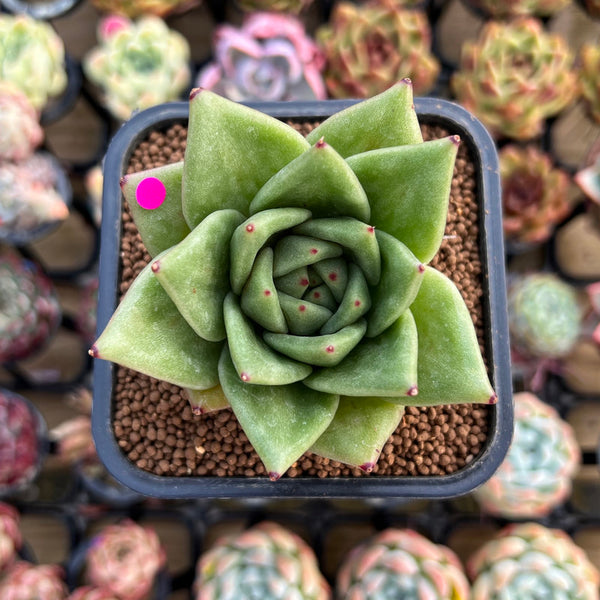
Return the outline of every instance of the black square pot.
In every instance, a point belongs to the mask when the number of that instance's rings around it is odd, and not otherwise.
[[[113,431],[113,393],[117,366],[98,359],[94,367],[93,433],[99,456],[113,476],[127,486],[145,495],[167,498],[285,497],[443,498],[466,494],[486,481],[501,463],[509,447],[513,430],[513,413],[508,332],[500,182],[498,160],[495,144],[481,123],[461,107],[447,101],[431,98],[417,98],[414,103],[421,124],[437,125],[460,136],[463,143],[467,144],[475,166],[479,196],[480,250],[482,266],[483,304],[485,335],[485,352],[490,368],[490,377],[499,400],[492,408],[487,440],[483,451],[465,467],[450,475],[432,476],[369,476],[320,479],[316,477],[283,478],[273,483],[266,477],[183,477],[159,476],[140,469],[120,450]],[[125,123],[111,143],[104,164],[104,192],[101,236],[100,279],[98,311],[98,332],[102,332],[118,304],[119,259],[121,230],[122,200],[119,182],[134,150],[152,130],[163,130],[176,123],[187,123],[188,103],[170,103],[146,110]],[[321,120],[357,102],[349,101],[259,103],[249,105],[281,120],[292,119]]]

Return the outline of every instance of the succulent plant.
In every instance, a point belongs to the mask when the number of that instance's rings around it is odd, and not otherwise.
[[[38,473],[40,461],[40,443],[38,437],[40,426],[39,417],[33,411],[25,399],[21,396],[0,388],[0,494],[6,494],[16,491],[32,482]]]
[[[118,119],[128,119],[134,110],[147,108],[167,101],[176,100],[190,83],[190,51],[187,41],[180,33],[169,29],[163,20],[151,15],[142,17],[135,22],[123,17],[113,15],[100,20],[97,33],[100,44],[86,54],[83,61],[84,74],[101,88],[107,108]]]
[[[582,310],[575,291],[571,286],[552,273],[532,273],[519,278],[509,287],[508,294],[509,325],[512,345],[518,352],[526,356],[544,358],[559,358],[569,353],[580,335],[582,320]]]
[[[197,80],[197,86],[216,92],[235,101],[277,101],[326,99],[326,92],[321,73],[324,66],[324,57],[314,41],[306,33],[303,25],[295,16],[262,12],[248,15],[240,29],[226,23],[217,28],[214,38],[215,60],[202,69]]]
[[[16,237],[27,237],[35,234],[36,230],[47,224],[64,220],[69,214],[69,208],[58,190],[58,178],[55,163],[47,154],[37,153],[18,163],[8,162],[0,162],[0,238],[10,239]]]
[[[387,529],[352,550],[341,566],[337,576],[337,600],[384,600],[388,598],[401,598],[405,600],[422,600],[426,598],[432,600],[469,600],[469,584],[458,558],[449,548],[433,543],[416,531],[408,529]]]
[[[104,180],[102,168],[99,164],[89,169],[85,175],[84,183],[87,194],[89,208],[95,223],[99,228],[101,223],[102,209],[103,185],[103,180]]]
[[[494,475],[474,492],[484,511],[507,518],[540,518],[547,515],[570,496],[572,478],[579,466],[581,455],[572,427],[560,418],[556,410],[531,393],[525,392],[515,394],[515,431],[511,447],[504,461]]]
[[[403,8],[397,0],[372,0],[361,7],[348,2],[339,2],[334,7],[329,24],[317,30],[317,41],[322,47],[326,57],[325,80],[330,95],[335,98],[367,98],[382,92],[405,75],[412,80],[415,93],[419,95],[431,90],[440,71],[440,64],[431,52],[431,31],[427,17],[422,11]]]
[[[95,536],[86,554],[86,581],[92,585],[110,590],[121,600],[145,600],[154,585],[156,577],[166,563],[166,554],[155,531],[148,527],[143,527],[132,521],[126,520],[121,523],[104,527],[100,533]]]
[[[596,122],[600,123],[600,47],[596,44],[587,43],[582,45],[579,55],[580,59],[580,78],[582,95],[586,100],[591,114]]]
[[[546,241],[552,233],[554,226],[564,219],[573,208],[568,194],[569,180],[568,174],[562,170],[554,167],[550,156],[531,145],[524,147],[510,144],[503,147],[499,153],[502,185],[503,225],[507,239],[527,243],[540,243]]]
[[[460,69],[452,76],[451,86],[459,102],[478,117],[494,135],[524,140],[533,138],[541,133],[544,119],[557,114],[575,99],[579,93],[576,73],[573,68],[573,55],[566,42],[560,35],[545,32],[542,23],[534,18],[520,18],[506,23],[492,21],[483,26],[478,40],[465,42],[462,49]]]
[[[309,600],[327,600],[331,598],[330,588],[320,571],[314,553],[304,540],[294,533],[275,523],[264,521],[241,533],[220,538],[215,545],[201,556],[197,564],[195,586],[195,600],[215,600],[255,598],[283,598]]]
[[[313,0],[236,0],[238,5],[242,10],[249,11],[271,11],[284,12],[294,14],[298,14],[305,8],[312,4]]]
[[[111,591],[105,588],[97,588],[90,586],[86,586],[75,589],[68,597],[67,600],[121,600]]]
[[[12,15],[0,14],[0,71],[0,80],[12,83],[26,95],[35,109],[42,109],[50,97],[60,94],[66,87],[67,77],[64,65],[65,54],[63,42],[48,23],[36,20],[26,14]]]
[[[58,326],[61,316],[60,306],[51,281],[43,274],[40,268],[29,260],[21,259],[15,252],[0,253],[0,363],[24,359],[41,347],[50,337]]]
[[[92,435],[90,417],[85,415],[80,415],[64,421],[52,429],[49,433],[51,439],[55,444],[55,455],[65,461],[74,463],[75,462],[95,459],[97,455]]]
[[[75,319],[76,327],[80,334],[89,342],[94,341],[96,330],[98,293],[98,277],[93,277],[83,285],[81,290],[79,307]]]
[[[17,558],[17,554],[22,545],[22,536],[19,527],[19,514],[15,508],[8,504],[0,502],[0,573],[2,573],[15,562]]]
[[[538,598],[593,600],[598,600],[599,574],[582,549],[576,545],[566,533],[557,529],[549,529],[537,523],[511,524],[500,531],[496,538],[483,545],[467,562],[467,571],[473,580],[471,600],[496,600],[511,598],[522,600]]]
[[[92,0],[93,5],[102,12],[133,18],[145,15],[154,15],[160,17],[164,17],[172,13],[177,13],[184,12],[201,3],[201,0]]]
[[[192,91],[185,161],[124,177],[121,185],[143,240],[153,259],[135,281],[89,353],[185,388],[224,395],[272,479],[278,479],[306,450],[371,471],[384,443],[398,425],[405,406],[469,402],[495,402],[468,309],[453,282],[427,264],[437,252],[444,233],[452,175],[458,142],[457,135],[423,143],[409,83],[406,79],[380,95],[333,115],[312,131],[306,139],[285,123],[207,91]]]
[[[496,19],[509,18],[525,16],[549,16],[561,10],[572,3],[572,0],[466,0],[468,4]]]
[[[39,114],[22,91],[12,83],[0,81],[0,161],[20,161],[30,157],[35,148],[39,146],[43,139],[43,131],[39,123]]]
[[[0,583],[0,597],[4,600],[66,600],[68,592],[67,587],[63,579],[64,573],[62,568],[57,565],[34,565],[21,560],[15,564],[4,576]]]

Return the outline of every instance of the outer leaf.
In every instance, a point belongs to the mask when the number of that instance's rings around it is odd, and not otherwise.
[[[268,332],[264,334],[265,341],[276,350],[294,359],[318,366],[330,367],[339,364],[360,341],[363,337],[366,329],[366,322],[362,320],[332,334],[315,336],[300,336],[285,334],[273,334]]]
[[[419,394],[414,403],[420,406],[455,403],[495,402],[496,397],[489,381],[469,312],[458,290],[450,280],[434,269],[428,267],[426,271],[418,294],[411,307],[418,330],[419,360],[418,367]]]
[[[272,235],[302,222],[310,217],[310,212],[304,209],[296,208],[283,208],[266,210],[249,218],[238,227],[231,238],[231,286],[235,294],[240,294],[243,287],[252,270],[255,259],[257,254],[265,243]]]
[[[195,389],[208,389],[218,384],[217,365],[222,344],[209,342],[199,337],[183,318],[172,301],[154,276],[149,264],[136,278],[91,351],[94,357],[112,361],[145,374],[183,387]]]
[[[221,385],[218,385],[214,387],[206,390],[198,390],[186,389],[186,391],[192,410],[195,414],[203,414],[224,409],[229,407],[229,403],[223,392]]]
[[[261,386],[244,384],[238,377],[226,346],[219,362],[219,377],[226,395],[236,416],[248,438],[263,462],[272,480],[278,479],[320,436],[330,423],[337,409],[339,396],[330,394],[324,394],[307,389],[300,383],[282,386]]]
[[[308,149],[309,145],[303,137],[288,125],[260,112],[231,101],[209,91],[196,89],[191,92],[188,138],[185,156],[182,187],[183,191],[183,213],[190,227],[194,227],[210,213],[223,208],[233,208],[247,215],[250,202],[262,186],[276,173],[295,158]]]
[[[357,398],[342,396],[334,418],[328,428],[309,450],[315,454],[347,464],[357,466],[365,471],[370,472],[377,462],[383,447],[389,438],[396,429],[404,413],[404,406],[387,402],[377,398]]]
[[[419,289],[425,269],[422,265],[407,247],[392,236],[380,230],[376,230],[376,234],[379,245],[381,260],[381,276],[378,285],[371,289],[372,308],[367,317],[368,322],[367,337],[375,337],[381,333],[401,316],[400,315],[411,305]]]
[[[313,216],[322,217],[349,216],[367,222],[371,214],[367,197],[356,176],[341,156],[332,148],[324,143],[318,143],[294,160],[271,178],[259,191],[250,205],[250,214],[270,208],[291,206],[306,208],[312,212]]]
[[[452,136],[443,139],[412,145],[373,151],[351,157],[347,161],[357,175],[369,198],[372,212],[371,223],[402,241],[423,263],[428,263],[438,251],[445,230],[450,189],[459,136]]]
[[[336,149],[339,154],[345,158],[360,153],[376,149],[407,144],[416,144],[423,141],[413,102],[412,84],[407,80],[402,80],[378,96],[365,100],[331,116],[307,136],[307,140],[313,145],[323,137],[325,141]]]
[[[252,327],[242,312],[236,297],[231,292],[226,298],[224,304],[224,313],[228,342],[232,358],[238,373],[238,377],[246,383],[264,385],[284,385],[304,379],[312,370],[310,366],[289,359],[275,352],[256,335]]]
[[[389,402],[395,402],[394,398],[414,395],[417,390],[417,330],[411,313],[408,309],[397,321],[378,337],[364,340],[340,363],[336,366],[321,370],[312,374],[304,380],[304,384],[312,389],[351,396],[380,397],[387,397]],[[402,404],[406,403],[403,397]]]
[[[314,219],[305,222],[294,228],[294,232],[337,243],[346,248],[354,261],[359,265],[370,284],[374,285],[378,282],[380,274],[380,255],[374,227],[352,218],[341,217],[336,219],[332,218]]]
[[[190,230],[183,216],[182,207],[181,184],[183,168],[183,162],[178,162],[138,173],[126,175],[121,179],[121,189],[128,203],[134,220],[145,246],[152,257],[180,242],[189,234]],[[158,178],[165,186],[166,196],[164,201],[157,209],[149,210],[141,207],[137,201],[136,196],[137,187],[142,180],[149,177]]]
[[[224,209],[213,213],[207,217],[181,242],[152,264],[152,270],[163,287],[175,304],[182,315],[199,336],[210,341],[219,341],[225,339],[225,330],[222,307],[224,299],[230,288],[229,281],[229,255],[230,239],[235,229],[244,219],[243,215],[236,210]]]

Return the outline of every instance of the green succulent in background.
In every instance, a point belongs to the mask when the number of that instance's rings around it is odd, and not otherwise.
[[[559,358],[569,353],[575,344],[581,332],[583,313],[574,288],[554,274],[540,272],[521,276],[509,287],[508,296],[509,326],[512,347],[526,357],[547,358]]]
[[[161,18],[149,15],[140,18],[135,22],[117,15],[112,15],[101,20],[98,26],[99,45],[86,54],[82,64],[85,75],[101,88],[108,109],[118,119],[128,119],[134,110],[140,110],[166,102],[176,100],[189,84],[191,75],[189,66],[190,50],[187,41],[180,33],[169,29]]]
[[[519,18],[506,23],[490,21],[482,29],[478,40],[465,43],[462,49],[460,69],[453,75],[451,82],[452,89],[459,102],[476,115],[493,134],[521,140],[531,139],[541,134],[545,119],[558,113],[573,101],[579,94],[576,72],[573,68],[573,56],[566,41],[559,35],[545,32],[541,21],[534,18]]]
[[[426,14],[422,11],[403,7],[404,3],[397,0],[371,0],[360,6],[347,2],[340,2],[335,5],[329,23],[317,30],[317,41],[322,48],[326,58],[324,78],[330,95],[335,98],[367,98],[382,92],[403,76],[408,76],[412,81],[416,95],[431,91],[440,71],[440,64],[431,51],[431,30]]]
[[[35,108],[41,110],[51,96],[55,96],[63,92],[67,84],[67,77],[64,64],[65,58],[64,46],[62,40],[48,23],[36,20],[26,14],[14,15],[0,14],[0,80],[12,83],[24,93]]]
[[[204,90],[192,91],[185,161],[122,178],[122,188],[142,238],[153,260],[135,280],[90,353],[191,390],[196,406],[202,406],[204,389],[212,406],[229,404],[273,480],[277,478],[307,450],[370,471],[384,443],[401,421],[403,406],[495,401],[469,312],[454,283],[426,264],[436,255],[444,233],[454,163],[459,140],[456,135],[423,143],[414,106],[410,81],[404,80],[382,94],[337,113],[319,125],[306,139],[285,123]],[[165,198],[154,211],[143,208],[149,188]]]
[[[471,600],[500,600],[508,598],[523,600],[546,598],[554,600],[597,600],[600,575],[585,553],[564,531],[548,528],[536,523],[511,524],[499,532],[496,537],[485,544],[471,556],[467,564],[467,571],[473,580]]]

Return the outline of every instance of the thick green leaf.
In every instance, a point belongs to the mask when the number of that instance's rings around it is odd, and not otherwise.
[[[367,194],[371,207],[371,224],[392,235],[402,242],[424,263],[428,263],[438,251],[445,229],[451,183],[458,142],[457,135],[419,144],[372,151],[349,158],[348,163],[356,173]]]
[[[282,292],[279,295],[280,305],[291,333],[295,335],[312,335],[318,332],[325,322],[329,320],[332,315],[332,311],[318,304],[314,304],[305,300],[296,298]]]
[[[239,377],[244,383],[260,385],[284,385],[304,379],[312,370],[310,366],[289,359],[275,352],[260,338],[256,334],[252,326],[242,312],[235,294],[229,293],[224,302],[224,313],[229,349]]]
[[[363,101],[333,115],[307,135],[307,140],[313,145],[322,138],[333,147],[345,158],[352,155],[376,149],[407,144],[415,144],[422,141],[420,129],[413,103],[412,83],[403,80],[377,96]]]
[[[360,341],[363,337],[366,329],[366,322],[362,320],[332,334],[315,336],[298,336],[294,335],[265,333],[264,338],[269,345],[280,352],[292,358],[317,366],[329,367],[339,364]]]
[[[216,211],[204,219],[184,240],[164,254],[152,264],[152,270],[163,287],[175,304],[182,315],[199,336],[210,341],[219,341],[225,339],[225,330],[222,307],[224,299],[230,288],[229,277],[230,258],[229,254],[230,240],[234,230],[244,219],[243,214],[231,209]]]
[[[187,323],[153,274],[149,264],[136,278],[91,351],[94,357],[112,361],[145,374],[183,387],[195,389],[208,389],[218,384],[217,365],[223,343],[211,343],[199,337]]]
[[[243,289],[241,297],[241,307],[244,313],[252,320],[268,330],[277,333],[287,333],[288,329],[285,318],[280,305],[278,291],[275,286],[272,275],[273,265],[273,250],[267,247],[262,249],[257,256],[251,274]]]
[[[301,298],[307,289],[310,283],[307,266],[303,266],[288,273],[280,277],[274,278],[274,283],[278,290],[294,297]]]
[[[266,386],[245,384],[239,378],[226,346],[219,362],[219,376],[223,389],[236,416],[249,440],[263,462],[271,480],[278,479],[316,441],[331,422],[338,405],[339,396],[310,391],[300,383],[285,385]]]
[[[273,176],[259,191],[250,205],[250,214],[270,208],[294,206],[309,209],[314,216],[321,217],[350,216],[367,222],[371,213],[366,195],[353,171],[339,154],[327,144],[318,143],[294,160]]]
[[[418,368],[419,393],[414,402],[405,402],[405,404],[415,404],[420,406],[461,403],[482,403],[495,402],[496,397],[489,381],[486,369],[481,355],[472,319],[459,291],[449,279],[434,269],[427,267],[418,295],[411,306],[418,332],[419,357]]]
[[[282,276],[303,266],[311,265],[319,261],[342,256],[343,250],[338,244],[302,235],[287,235],[278,241],[274,249],[274,276],[278,277]]]
[[[310,147],[306,140],[292,128],[280,121],[263,113],[226,99],[210,91],[196,89],[190,96],[190,111],[188,135],[183,174],[183,212],[188,225],[193,228],[209,214],[221,208],[233,208],[248,216],[250,203],[260,188],[276,173]]]
[[[121,181],[121,188],[130,208],[135,223],[146,248],[152,257],[180,242],[189,234],[190,230],[183,216],[181,186],[183,167],[183,162],[178,162],[142,172],[125,175]],[[149,177],[159,179],[165,187],[166,193],[165,200],[158,208],[150,210],[141,207],[137,201],[136,196],[136,191],[140,182]]]
[[[221,385],[218,385],[214,387],[206,390],[198,390],[186,389],[185,391],[188,397],[192,410],[196,414],[203,414],[229,408],[229,403],[223,392]]]
[[[387,402],[378,398],[361,398],[342,396],[334,418],[328,428],[309,450],[315,454],[347,464],[359,467],[366,472],[370,472],[376,464],[381,452],[387,441],[399,424],[404,412],[404,406]]]
[[[310,289],[305,293],[304,298],[312,303],[321,305],[329,309],[333,312],[337,310],[338,305],[331,291],[325,283],[322,284]]]
[[[348,281],[348,269],[346,260],[343,258],[333,258],[318,262],[312,267],[322,280],[331,292],[336,302],[340,302],[343,298]]]
[[[351,257],[362,269],[370,285],[374,285],[378,282],[380,274],[380,255],[374,227],[352,218],[341,217],[336,219],[313,219],[305,222],[294,228],[294,232],[300,234],[331,241],[343,246]]]
[[[282,208],[263,211],[249,218],[238,227],[231,238],[231,286],[235,294],[240,294],[243,287],[252,270],[256,255],[271,236],[280,231],[288,229],[310,218],[310,212],[304,209],[296,208]]]
[[[344,295],[337,310],[323,326],[320,332],[322,334],[330,334],[358,321],[371,307],[371,299],[366,279],[361,269],[353,263],[349,263],[349,280]]]
[[[315,372],[304,380],[304,384],[312,389],[351,396],[386,397],[389,402],[400,402],[393,399],[402,396],[402,404],[406,404],[404,397],[414,395],[417,389],[417,332],[414,320],[408,309],[392,326],[375,338],[366,338],[338,365]]]
[[[378,285],[371,289],[372,308],[367,317],[368,322],[367,337],[374,337],[378,335],[398,319],[401,314],[409,308],[417,294],[424,274],[425,268],[405,245],[392,236],[380,230],[375,230],[381,255],[381,276]]]

